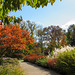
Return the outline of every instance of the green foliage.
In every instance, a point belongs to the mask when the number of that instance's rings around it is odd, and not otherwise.
[[[30,50],[26,50],[28,51],[24,50],[23,53],[25,55],[29,55],[30,54]]]
[[[3,22],[5,26],[6,25],[10,25],[12,21],[13,24],[18,23],[19,24],[22,20],[22,16],[18,17],[13,16],[15,17],[11,16],[6,16],[2,18],[1,19],[1,26]]]
[[[75,25],[73,24],[74,25],[70,25],[68,29],[68,31],[66,35],[67,35],[67,43],[71,45],[72,46],[74,46],[75,44]]]
[[[34,53],[39,54],[37,55],[41,55],[41,48],[39,47],[34,47],[33,50],[34,48]]]
[[[19,66],[14,66],[10,64],[2,66],[0,66],[0,75],[23,75],[23,72]]]
[[[19,64],[19,61],[17,59],[9,58],[4,58],[0,60],[3,61],[3,64],[0,65],[0,75],[23,75],[23,72],[18,64]]]
[[[57,57],[57,61],[55,65],[57,70],[61,73],[67,75],[75,75],[75,49],[70,51],[67,50],[67,52],[59,53]]]
[[[0,0],[0,19],[1,21],[5,20],[4,18],[6,17],[6,21],[7,19],[8,20],[7,15],[10,13],[8,12],[15,11],[16,13],[17,10],[21,10],[22,6],[24,6],[26,3],[27,6],[31,6],[33,8],[34,6],[35,9],[40,7],[41,5],[43,9],[44,6],[47,6],[48,3],[51,3],[52,6],[53,4],[55,1],[56,0],[15,0],[17,1],[13,0]],[[62,0],[60,0],[60,1],[61,1]],[[8,22],[8,21],[7,21],[7,22]]]
[[[56,0],[26,0],[27,2],[26,1],[27,5],[30,5],[31,7],[38,8],[41,6],[42,6],[42,9],[45,5],[46,7],[48,3],[51,3],[52,6],[53,4],[55,1]],[[61,1],[62,0],[60,0],[60,1]]]
[[[54,50],[53,49],[50,53],[50,49],[48,53],[48,54],[50,58],[52,58]]]
[[[0,19],[7,15],[10,11],[15,10],[13,11],[21,10],[22,5],[25,5],[25,0],[15,0],[17,1],[11,0],[0,0]]]
[[[7,64],[18,65],[19,63],[19,61],[15,58],[7,58],[3,59],[3,64]]]
[[[3,63],[3,59],[0,58],[0,65],[4,64]]]
[[[23,21],[20,23],[20,27],[23,31],[24,29],[28,31],[29,31],[30,34],[33,39],[35,34],[36,36],[36,32],[39,27],[39,26],[36,25],[35,22],[32,22],[28,20],[27,21]]]
[[[5,55],[6,57],[10,57],[19,59],[23,59],[25,54],[27,51],[23,50],[13,49],[9,48]]]
[[[30,5],[32,7],[39,8],[40,6],[45,7],[43,6],[47,6],[48,3],[51,3],[52,6],[53,4],[55,1],[56,0],[15,0],[17,1],[11,0],[12,1],[8,0],[0,0],[0,16],[5,16],[3,15],[9,14],[7,13],[13,10],[14,11],[21,10],[21,7],[25,5],[26,2],[26,5]],[[61,1],[62,0],[60,0],[60,1]]]
[[[48,67],[48,59],[45,57],[41,58],[36,61],[36,64],[44,67]]]

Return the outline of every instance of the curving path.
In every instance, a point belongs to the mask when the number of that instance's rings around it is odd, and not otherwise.
[[[32,64],[28,62],[26,62],[20,61],[20,65],[23,70],[24,70],[26,74],[24,75],[61,75],[56,73],[54,71],[43,68],[38,66],[34,64]]]

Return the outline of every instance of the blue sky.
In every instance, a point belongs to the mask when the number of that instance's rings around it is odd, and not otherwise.
[[[64,29],[67,29],[70,24],[75,24],[75,0],[62,0],[60,3],[60,0],[56,0],[56,1],[53,5],[53,6],[49,3],[48,5],[43,8],[41,7],[37,9],[33,8],[29,6],[26,6],[26,4],[23,8],[22,6],[22,11],[12,12],[9,13],[9,16],[16,16],[17,17],[22,16],[23,20],[29,20],[41,25],[43,25],[43,27],[46,27],[50,25],[58,25]]]

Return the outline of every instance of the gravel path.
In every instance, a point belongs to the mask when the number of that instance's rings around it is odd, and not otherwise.
[[[20,66],[21,66],[24,71],[25,69],[25,73],[27,73],[24,75],[61,75],[54,72],[54,71],[43,68],[38,66],[34,64],[32,64],[28,62],[26,62],[20,61]]]

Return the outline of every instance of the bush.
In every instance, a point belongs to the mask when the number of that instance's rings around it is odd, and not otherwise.
[[[42,57],[44,58],[41,58],[37,60],[36,59],[36,64],[44,67],[48,67],[48,59],[46,57]]]
[[[48,61],[48,67],[54,69],[55,69],[55,64],[57,61],[57,59],[55,58],[49,58]]]
[[[25,55],[26,54],[23,54],[23,52],[24,51],[24,53],[26,52],[28,51],[15,49],[8,49],[7,54],[6,52],[5,57],[17,58],[18,59],[23,59]]]
[[[14,53],[13,58],[17,57],[15,58],[19,59],[23,59],[25,55],[22,53]]]
[[[3,63],[3,59],[0,58],[0,65],[4,64]]]
[[[43,57],[42,55],[38,55],[34,53],[29,54],[31,55],[27,55],[24,57],[24,61],[28,61],[34,63],[36,62],[36,60]]]
[[[0,66],[0,75],[23,75],[23,71],[21,70],[19,66],[14,66],[11,64],[7,64],[9,65]]]
[[[19,63],[19,61],[15,58],[4,58],[3,61],[4,64],[9,64],[18,65]]]
[[[23,75],[23,72],[18,64],[19,64],[19,62],[16,58],[12,59],[14,58],[2,58],[4,59],[0,59],[4,62],[2,63],[4,64],[0,65],[0,75]]]
[[[58,60],[55,65],[57,70],[58,71],[63,74],[68,75],[75,75],[75,49],[74,49],[70,51],[67,50],[67,53],[66,51],[58,54],[57,58]]]

